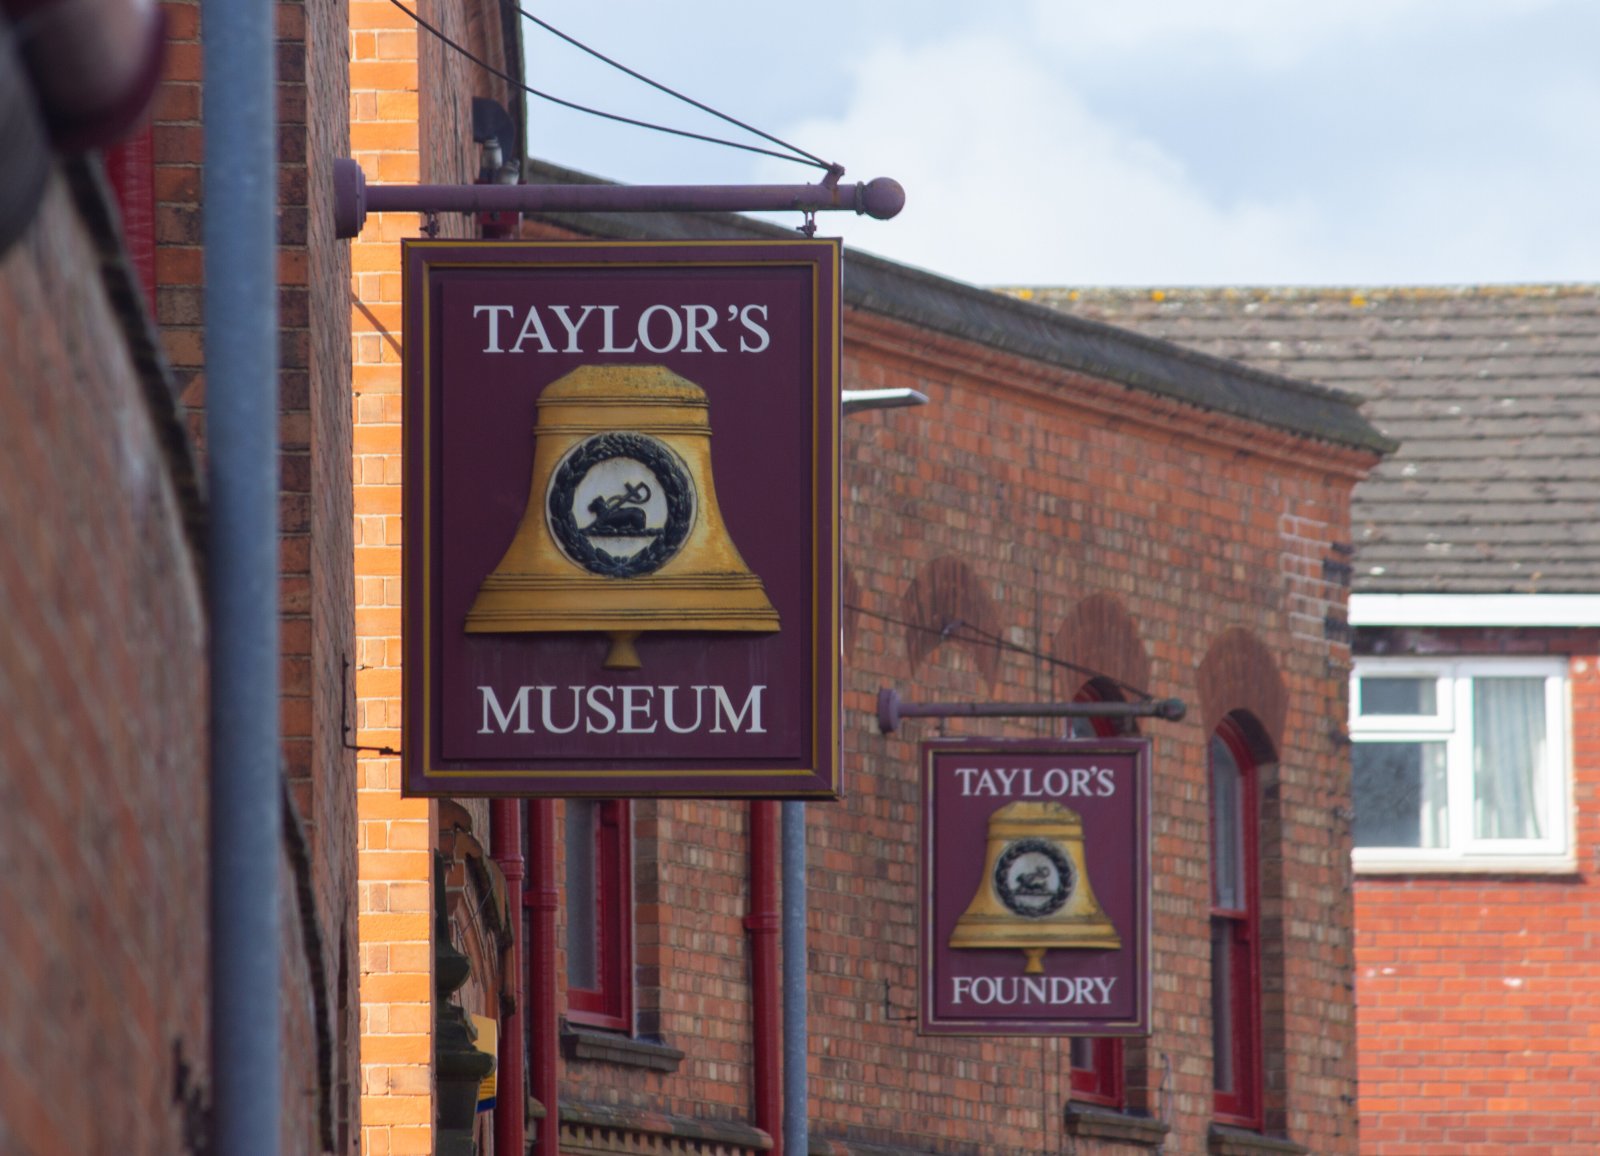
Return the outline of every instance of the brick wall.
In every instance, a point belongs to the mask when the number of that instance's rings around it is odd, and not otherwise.
[[[363,751],[357,771],[358,801],[362,1150],[370,1156],[432,1152],[431,997],[431,810],[429,802],[399,799],[399,759]],[[414,215],[375,215],[351,246],[353,274],[353,456],[357,655],[355,720],[358,744],[397,751],[400,745],[399,682],[400,650],[400,286],[398,238],[417,233]],[[351,152],[370,180],[397,183],[421,180],[416,25],[386,0],[350,0]]]
[[[0,643],[0,961],[0,1151],[25,1156],[116,1151],[150,1156],[197,1151],[184,1100],[204,1096],[207,1049],[205,635],[201,586],[180,497],[187,473],[166,451],[146,396],[167,388],[158,372],[142,380],[100,277],[98,254],[58,176],[31,230],[0,265],[0,534],[0,605],[8,609]]]
[[[317,1036],[318,1142],[342,1154],[352,1152],[359,1119],[355,974],[357,861],[353,700],[355,668],[350,389],[351,334],[345,321],[350,283],[349,246],[334,239],[331,161],[349,155],[348,5],[342,0],[291,0],[278,5],[281,394],[281,581],[285,768],[305,836],[308,873],[295,892],[307,970],[303,990],[312,990]],[[306,1081],[302,1071],[287,1086]]]
[[[1569,655],[1576,871],[1563,876],[1364,877],[1357,880],[1357,986],[1361,1055],[1362,1151],[1370,1156],[1484,1156],[1515,1152],[1576,1156],[1600,1149],[1600,976],[1596,970],[1600,893],[1593,874],[1600,865],[1600,631],[1499,630],[1428,632],[1426,652],[1483,655],[1507,653]]]
[[[1355,1153],[1355,1036],[1345,754],[1329,722],[1343,717],[1348,645],[1323,627],[1324,610],[1343,612],[1344,587],[1321,576],[1348,538],[1348,491],[1370,460],[855,311],[846,311],[844,363],[846,388],[920,388],[931,405],[847,418],[843,473],[846,646],[845,801],[809,806],[811,1118],[814,1142],[833,1152],[951,1153],[1122,1152],[1142,1150],[1063,1134],[1071,1072],[1062,1040],[922,1039],[915,1034],[918,792],[915,742],[941,728],[912,720],[893,738],[876,732],[876,692],[891,685],[909,700],[1039,700],[1073,695],[1084,677],[1050,667],[1033,650],[1142,681],[1153,694],[1189,702],[1187,721],[1144,725],[1155,744],[1154,1033],[1148,1047],[1129,1046],[1129,1105],[1171,1121],[1167,1152],[1205,1152],[1212,1104],[1205,738],[1220,719],[1244,712],[1278,759],[1264,769],[1262,854],[1267,1126],[1320,1153]],[[727,803],[658,802],[654,904],[639,904],[640,943],[658,943],[639,975],[660,981],[660,1033],[686,1057],[670,1076],[596,1063],[567,1063],[562,1095],[578,1104],[632,1110],[646,1131],[655,1114],[734,1123],[750,1119],[749,1038],[743,904],[743,809]],[[1052,732],[1051,723],[950,721],[943,733],[1038,737]],[[1000,637],[1003,645],[930,637],[954,617]]]
[[[428,801],[400,799],[400,625],[400,471],[401,309],[400,240],[420,235],[421,220],[414,214],[373,215],[352,247],[353,447],[356,654],[354,723],[362,751],[357,768],[359,849],[362,1150],[370,1156],[433,1151],[431,858],[436,807]],[[350,113],[352,154],[372,183],[466,183],[478,175],[477,149],[472,140],[471,97],[478,94],[512,105],[504,85],[424,33],[387,0],[349,0]],[[423,18],[485,60],[505,61],[500,6],[487,0],[466,4],[424,3],[416,5]],[[438,219],[443,236],[474,236],[475,222],[452,213]],[[487,841],[487,824],[480,821],[473,828]]]
[[[861,1035],[817,1091],[838,1105],[844,1135],[885,1141],[921,1116],[928,1149],[955,1130],[971,1141],[992,1135],[990,1150],[1049,1150],[1062,1144],[1057,1103],[1066,1084],[1065,1049],[1052,1042],[941,1044],[937,1067],[905,1088],[896,1073],[915,1068],[916,1037],[882,1014],[883,980],[895,1005],[913,1003],[915,738],[934,730],[927,722],[887,740],[870,723],[877,688],[891,684],[909,698],[1022,700],[1071,695],[1080,678],[1012,651],[986,655],[942,645],[918,667],[906,661],[915,636],[886,619],[905,618],[904,590],[940,557],[960,558],[992,605],[998,635],[1026,650],[1052,651],[1059,628],[1086,598],[1110,595],[1122,604],[1149,659],[1148,691],[1190,703],[1186,723],[1144,725],[1155,742],[1155,1025],[1146,1072],[1130,1071],[1133,1100],[1171,1118],[1176,1151],[1197,1149],[1211,1114],[1204,738],[1225,713],[1248,709],[1271,738],[1279,763],[1267,772],[1262,858],[1264,966],[1279,973],[1267,996],[1267,1124],[1322,1153],[1353,1150],[1353,1120],[1339,1098],[1352,1092],[1347,834],[1329,820],[1344,789],[1341,758],[1323,723],[1342,703],[1342,679],[1328,667],[1345,649],[1297,629],[1298,576],[1347,538],[1347,500],[1356,462],[1235,423],[988,353],[979,363],[971,350],[857,315],[846,320],[848,385],[922,388],[930,406],[848,421],[845,556],[860,594],[845,716],[852,796],[819,834],[845,854],[819,929],[837,951],[836,1013],[813,1026],[816,1037]],[[930,1106],[966,1080],[978,1104],[932,1113]],[[1012,735],[1048,734],[1048,723],[1008,723]],[[949,723],[948,733],[992,733],[991,724]],[[879,925],[891,929],[888,944],[860,932]],[[884,832],[903,832],[901,846],[883,846]],[[1098,655],[1058,654],[1086,665]],[[1170,1091],[1157,1088],[1170,1062]]]
[[[360,917],[362,1149],[374,1156],[432,1151],[431,995],[430,806],[426,801],[400,801],[398,759],[363,755],[358,770]],[[399,750],[400,741],[399,690],[399,520],[400,284],[397,239],[416,230],[415,217],[375,217],[352,246],[355,304],[353,390],[358,663],[356,721],[361,745]],[[353,0],[351,7],[352,154],[372,180],[399,182],[420,180],[416,25],[383,0]]]
[[[278,267],[280,495],[281,723],[290,812],[283,864],[285,1144],[303,1152],[350,1152],[355,1119],[355,830],[354,763],[343,733],[354,684],[349,388],[350,334],[344,320],[350,273],[348,249],[333,239],[330,164],[349,151],[348,116],[347,15],[344,0],[286,0],[275,7],[277,95]],[[165,5],[170,40],[163,83],[157,93],[152,134],[156,209],[156,320],[196,438],[204,448],[201,52],[198,3],[170,0]]]

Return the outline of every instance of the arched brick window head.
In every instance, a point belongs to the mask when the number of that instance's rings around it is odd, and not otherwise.
[[[978,577],[965,562],[949,556],[932,561],[921,570],[903,595],[903,613],[908,624],[906,631],[907,654],[915,667],[947,641],[967,650],[983,678],[993,680],[998,670],[999,651],[994,643],[985,640],[999,634],[999,616],[993,600]]]

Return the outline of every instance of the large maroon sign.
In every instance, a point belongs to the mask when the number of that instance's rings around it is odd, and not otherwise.
[[[923,744],[923,789],[920,1029],[924,1034],[1133,1036],[1149,1032],[1149,746],[1146,739],[1027,742],[956,740]]]
[[[833,797],[838,794],[839,695],[838,524],[838,242],[799,239],[750,243],[406,243],[404,442],[404,790],[411,795]]]

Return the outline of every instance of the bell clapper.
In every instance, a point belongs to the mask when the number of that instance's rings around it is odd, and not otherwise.
[[[1047,949],[1046,947],[1029,947],[1023,949],[1026,960],[1024,973],[1030,975],[1045,974],[1044,959]]]
[[[608,635],[610,639],[610,648],[603,664],[605,669],[616,670],[629,670],[638,669],[643,665],[634,643],[640,631],[609,631]]]

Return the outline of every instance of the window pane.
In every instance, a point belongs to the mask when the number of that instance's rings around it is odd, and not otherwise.
[[[1542,678],[1476,678],[1473,688],[1474,718],[1473,747],[1475,797],[1474,802],[1474,834],[1480,839],[1534,839],[1542,837],[1539,800],[1545,788],[1544,775],[1546,736],[1544,682]]]
[[[567,977],[570,987],[593,991],[599,988],[596,920],[597,888],[595,823],[598,805],[594,800],[570,800],[566,802],[565,846],[566,856]]]
[[[1362,677],[1359,681],[1360,714],[1366,715],[1415,716],[1434,716],[1438,714],[1437,699],[1437,680],[1430,677]]]
[[[1070,1064],[1073,1069],[1084,1070],[1092,1070],[1095,1065],[1094,1042],[1092,1038],[1075,1037],[1070,1040]]]
[[[1229,1092],[1234,1091],[1234,1041],[1231,925],[1227,920],[1213,919],[1211,925],[1211,988],[1214,1076],[1214,1087],[1216,1091]]]
[[[1210,758],[1212,782],[1212,852],[1213,904],[1217,907],[1236,910],[1244,908],[1244,868],[1242,834],[1242,775],[1232,752],[1222,739],[1213,737],[1210,743]]]
[[[1446,746],[1443,742],[1358,742],[1352,752],[1353,776],[1354,844],[1359,847],[1434,848],[1448,845]]]

